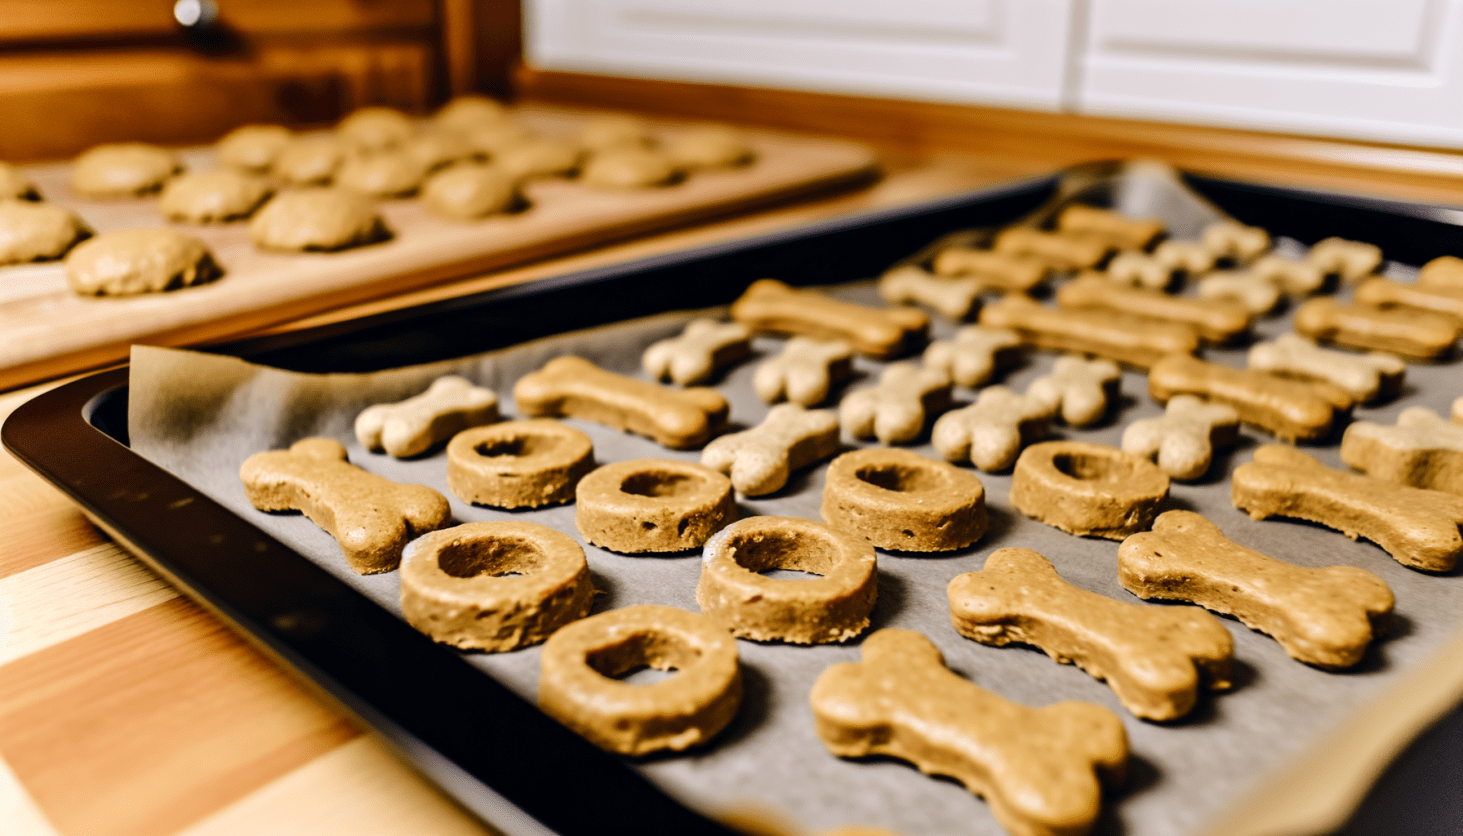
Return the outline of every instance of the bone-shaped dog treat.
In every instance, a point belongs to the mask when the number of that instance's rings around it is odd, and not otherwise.
[[[1267,231],[1261,227],[1245,225],[1231,219],[1223,219],[1209,224],[1203,230],[1201,236],[1202,245],[1217,258],[1229,259],[1238,263],[1247,263],[1254,260],[1270,248],[1271,239]]]
[[[1242,422],[1261,428],[1284,441],[1311,441],[1323,438],[1330,433],[1335,417],[1335,404],[1322,395],[1309,383],[1282,378],[1252,370],[1241,370],[1200,360],[1188,355],[1174,354],[1156,363],[1149,372],[1149,393],[1157,402],[1166,403],[1173,395],[1188,394],[1227,404],[1235,408]]]
[[[993,328],[973,324],[957,331],[953,340],[933,342],[926,350],[923,357],[926,367],[947,373],[958,386],[976,387],[988,382],[999,369],[1013,365],[1019,361],[1022,351],[1021,339],[1017,333],[1008,329]]]
[[[881,297],[892,305],[921,304],[957,321],[968,319],[979,308],[980,296],[986,284],[976,277],[956,277],[944,278],[933,275],[914,265],[903,265],[890,270],[879,279],[878,288]]]
[[[1117,397],[1121,380],[1121,372],[1116,363],[1105,359],[1090,360],[1074,355],[1066,355],[1057,359],[1050,374],[1039,377],[1028,387],[1026,395],[1047,404],[1051,412],[1060,415],[1067,424],[1079,427],[1088,426],[1100,420],[1106,413],[1110,402]]]
[[[821,674],[809,695],[818,734],[831,753],[843,757],[887,755],[910,761],[924,773],[953,776],[974,793],[985,798],[998,822],[1013,836],[1080,836],[1089,832],[1099,813],[1102,784],[1116,786],[1124,775],[1129,749],[1121,719],[1100,706],[1070,701],[1035,709],[1007,701],[948,670],[938,649],[920,633],[887,628],[871,635],[862,645],[862,662],[834,664]]]
[[[1463,289],[1463,260],[1455,256],[1439,256],[1426,263],[1420,270],[1417,279],[1417,284],[1421,287]]]
[[[1444,315],[1418,310],[1391,310],[1361,305],[1345,305],[1328,298],[1315,298],[1298,308],[1294,318],[1294,331],[1313,339],[1353,348],[1387,351],[1409,358],[1435,359],[1449,352],[1459,336],[1460,328],[1456,321]]]
[[[1114,246],[1125,249],[1146,249],[1156,238],[1164,233],[1165,227],[1162,222],[1152,219],[1131,219],[1117,212],[1079,204],[1068,205],[1057,217],[1057,226],[1061,232],[1091,235],[1109,240]]]
[[[1108,262],[1106,276],[1109,280],[1123,285],[1140,287],[1156,291],[1166,290],[1172,282],[1174,271],[1167,265],[1148,253],[1136,251],[1121,251]]]
[[[461,430],[494,422],[498,419],[497,396],[490,390],[475,386],[469,381],[453,374],[436,379],[422,394],[395,403],[372,405],[357,416],[354,426],[356,437],[364,448],[374,451],[384,450],[394,457],[401,458],[417,455],[450,438]]]
[[[1345,282],[1354,283],[1375,272],[1382,264],[1382,250],[1373,244],[1334,237],[1330,237],[1315,244],[1307,254],[1307,259],[1328,273],[1337,275]]]
[[[982,325],[1013,330],[1028,344],[1043,348],[1102,356],[1140,368],[1147,368],[1164,356],[1176,352],[1191,354],[1199,349],[1200,337],[1192,326],[1161,322],[1096,310],[1049,308],[1027,297],[1012,295],[983,307],[979,320]]]
[[[1232,407],[1219,403],[1209,403],[1190,395],[1176,395],[1168,401],[1164,415],[1135,421],[1124,430],[1120,447],[1125,452],[1156,459],[1158,465],[1171,479],[1196,480],[1209,470],[1216,447],[1232,446],[1237,443],[1239,415]]]
[[[846,380],[852,376],[852,347],[840,340],[825,341],[806,337],[794,337],[785,344],[782,353],[758,366],[753,375],[753,388],[765,402],[774,403],[783,399],[809,407],[817,405],[826,399],[833,384]]]
[[[250,456],[239,469],[247,498],[260,511],[298,510],[337,540],[349,566],[360,575],[392,571],[398,567],[404,547],[414,538],[442,527],[450,521],[450,506],[445,496],[423,485],[397,483],[349,464],[345,447],[333,439],[314,437],[295,442],[288,450],[263,451]]]
[[[1201,684],[1215,690],[1229,689],[1233,642],[1230,632],[1213,616],[1195,608],[1161,608],[1121,602],[1065,582],[1046,558],[1029,549],[1003,548],[991,553],[981,571],[961,574],[946,586],[952,624],[960,634],[987,645],[1003,646],[1016,641],[1038,647],[1058,662],[1075,664],[1097,679],[1106,681],[1126,708],[1136,716],[1155,721],[1173,720],[1188,714],[1196,702]]]
[[[796,404],[781,404],[772,408],[763,422],[754,428],[715,439],[703,450],[701,464],[729,475],[735,488],[746,496],[759,496],[775,492],[784,486],[792,472],[832,456],[839,449],[838,416],[831,410],[809,411]]]
[[[1083,275],[1065,285],[1055,294],[1058,305],[1064,308],[1103,310],[1192,326],[1206,340],[1217,343],[1230,343],[1250,330],[1250,315],[1247,309],[1236,303],[1219,300],[1202,301],[1155,291],[1125,287],[1096,275]]]
[[[1425,408],[1413,407],[1403,411],[1393,426],[1364,421],[1355,422],[1347,428],[1342,440],[1340,455],[1343,462],[1354,469],[1385,481],[1456,494],[1463,494],[1463,427]]]
[[[720,368],[749,356],[751,352],[750,333],[745,325],[737,323],[722,323],[702,318],[691,321],[679,336],[654,342],[643,354],[642,364],[647,375],[658,380],[669,379],[680,386],[687,386],[707,380]]]
[[[1130,535],[1120,546],[1118,556],[1119,579],[1124,588],[1144,599],[1156,598],[1189,601],[1219,613],[1231,614],[1243,623],[1276,639],[1291,658],[1326,669],[1344,669],[1358,664],[1381,623],[1393,610],[1394,596],[1384,580],[1369,572],[1352,566],[1303,567],[1281,561],[1230,541],[1210,520],[1193,512],[1177,510],[1164,513],[1156,520],[1152,531]]]
[[[1313,262],[1306,260],[1293,259],[1277,254],[1271,254],[1257,260],[1249,266],[1249,270],[1272,282],[1284,293],[1293,296],[1302,296],[1316,293],[1324,288],[1327,272]]]
[[[1040,258],[1057,270],[1072,270],[1095,267],[1114,249],[1108,238],[1089,235],[1042,231],[1033,227],[1018,226],[1008,228],[997,234],[992,247],[997,252]]]
[[[1307,380],[1321,380],[1342,388],[1355,402],[1364,403],[1394,396],[1399,392],[1406,370],[1406,363],[1393,355],[1377,352],[1362,355],[1320,348],[1310,341],[1296,334],[1284,334],[1271,343],[1258,343],[1251,347],[1248,356],[1249,368],[1281,376]]]
[[[913,362],[900,362],[887,366],[876,387],[856,391],[846,395],[840,404],[839,420],[854,438],[876,437],[884,444],[907,443],[916,439],[929,419],[951,408],[951,381],[943,371],[924,368]]]
[[[942,276],[974,276],[991,286],[1010,292],[1030,292],[1046,278],[1050,268],[1045,260],[1029,256],[963,247],[950,247],[937,254],[932,265],[935,273]]]
[[[575,356],[564,356],[552,360],[539,370],[520,378],[514,387],[514,397],[519,408],[526,416],[565,416],[591,421],[651,438],[672,449],[691,449],[702,445],[719,430],[726,419],[729,407],[724,397],[709,388],[672,389],[605,371],[589,361]]]
[[[929,320],[926,314],[914,308],[875,309],[837,300],[816,291],[794,289],[777,280],[763,279],[755,282],[731,306],[731,316],[754,330],[801,334],[822,339],[843,339],[859,352],[878,359],[889,359],[910,350],[923,342],[927,335]]]
[[[949,461],[956,462],[968,461],[979,469],[987,471],[1001,471],[1009,469],[1014,463],[1023,446],[1047,435],[1054,415],[1052,406],[1044,400],[1017,394],[1005,386],[992,386],[982,390],[975,404],[942,415],[933,426],[931,441],[937,451]]]
[[[1299,450],[1279,445],[1265,445],[1256,450],[1253,462],[1236,468],[1232,480],[1232,503],[1256,519],[1281,516],[1303,519],[1336,529],[1352,539],[1363,537],[1379,545],[1399,562],[1411,568],[1437,572],[1452,570],[1463,550],[1459,527],[1463,520],[1463,496],[1406,486],[1327,467]]]
[[[1262,315],[1273,312],[1284,296],[1275,282],[1249,270],[1219,271],[1205,276],[1198,281],[1197,290],[1200,300],[1237,303],[1252,315]]]
[[[1353,300],[1359,304],[1390,308],[1394,307],[1407,308],[1429,311],[1447,316],[1463,325],[1463,288],[1395,282],[1384,278],[1377,277],[1365,280],[1356,289]]]
[[[1183,272],[1190,276],[1197,276],[1208,272],[1214,268],[1215,256],[1202,242],[1190,241],[1167,240],[1160,243],[1153,251],[1154,258],[1173,272]]]

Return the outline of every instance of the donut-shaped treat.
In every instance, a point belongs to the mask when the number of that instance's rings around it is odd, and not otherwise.
[[[589,543],[620,553],[677,552],[701,547],[709,537],[738,516],[729,477],[695,463],[669,459],[639,459],[602,466],[581,479],[576,490],[576,527]]]
[[[948,551],[964,548],[976,542],[987,530],[987,515],[983,485],[975,475],[946,463],[929,459],[907,450],[884,448],[867,448],[846,453],[833,460],[827,473],[821,510],[822,517],[835,528],[861,538],[882,549],[921,552]]]
[[[447,481],[450,490],[461,499],[476,504],[500,508],[536,507],[573,501],[577,484],[593,467],[593,449],[590,437],[578,430],[551,419],[530,419],[469,428],[455,435],[447,446]]]
[[[1025,515],[1072,534],[1122,540],[1131,534],[1149,529],[1169,491],[1170,479],[1153,461],[1109,446],[1077,441],[1050,441],[1027,447],[1015,464],[1010,495],[1012,503]]]

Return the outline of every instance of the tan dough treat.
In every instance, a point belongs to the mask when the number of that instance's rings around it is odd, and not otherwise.
[[[1059,289],[1056,295],[1057,304],[1062,308],[1093,309],[1192,326],[1206,341],[1222,344],[1234,342],[1250,331],[1250,313],[1240,304],[1218,300],[1202,301],[1151,290],[1125,287],[1094,273],[1085,273]]]
[[[406,197],[416,193],[426,176],[426,168],[410,155],[400,151],[384,151],[376,153],[348,155],[336,173],[334,180],[336,186],[351,189],[376,198],[397,198]]]
[[[223,275],[223,271],[205,245],[196,238],[171,229],[132,229],[99,235],[74,246],[64,260],[69,287],[79,295],[124,296],[172,290],[210,282]]]
[[[903,265],[887,272],[879,279],[878,288],[881,298],[893,305],[920,304],[957,321],[968,319],[979,309],[980,297],[986,286],[982,280],[974,277],[957,277],[943,278],[929,273],[914,265]]]
[[[1360,662],[1367,647],[1393,608],[1394,598],[1386,583],[1370,572],[1351,566],[1308,568],[1283,562],[1228,540],[1214,524],[1199,514],[1175,509],[1160,516],[1152,531],[1130,536],[1118,549],[1118,574],[1122,586],[1140,597],[1187,601],[1235,617],[1249,627],[1274,637],[1292,658],[1326,669],[1345,669]]]
[[[397,483],[349,464],[345,447],[335,440],[317,437],[300,440],[287,449],[252,454],[243,464],[239,474],[250,502],[261,511],[299,510],[337,540],[349,566],[360,575],[396,570],[407,543],[423,534],[446,526],[452,516],[447,498],[426,486]]]
[[[118,143],[95,146],[77,157],[72,166],[72,187],[79,194],[86,197],[101,198],[135,197],[157,191],[172,176],[182,170],[181,163],[171,151],[152,145],[140,143]]]
[[[1204,276],[1198,281],[1197,290],[1200,299],[1211,302],[1237,304],[1252,315],[1265,315],[1274,312],[1284,297],[1276,282],[1251,270],[1218,271]]]
[[[1149,374],[1149,395],[1162,404],[1177,394],[1187,394],[1230,405],[1236,410],[1242,422],[1258,427],[1285,441],[1315,441],[1329,436],[1335,419],[1336,405],[1309,383],[1282,378],[1252,370],[1243,370],[1208,362],[1186,355],[1174,354],[1154,365]]]
[[[1158,506],[1169,494],[1170,478],[1148,459],[1103,445],[1074,441],[1051,441],[1033,445],[1022,452],[1015,465],[1010,493],[1011,503],[1025,515],[1072,534],[1119,540],[1135,532],[1147,529],[1158,514]]]
[[[1081,204],[1071,204],[1062,210],[1057,219],[1057,230],[1066,233],[1085,234],[1108,239],[1114,247],[1122,249],[1143,250],[1166,231],[1164,224],[1156,219],[1132,219],[1119,212]]]
[[[739,132],[723,126],[706,126],[678,132],[665,143],[665,152],[677,167],[684,170],[733,167],[747,164],[755,159],[755,152],[743,136]]]
[[[796,404],[780,404],[772,408],[763,422],[754,428],[715,439],[702,451],[701,464],[729,475],[736,490],[747,496],[762,496],[783,489],[792,473],[834,455],[840,447],[838,417],[832,410],[809,411]]]
[[[470,220],[510,211],[520,202],[514,179],[495,166],[472,163],[458,163],[431,175],[422,187],[421,196],[424,204],[437,215],[453,219]]]
[[[642,366],[647,375],[656,380],[669,379],[682,387],[709,380],[719,369],[748,357],[751,352],[750,331],[741,323],[723,323],[707,318],[699,318],[689,323],[680,335],[655,342],[644,351],[642,358]]]
[[[469,523],[429,533],[409,543],[402,554],[399,595],[404,619],[416,629],[439,642],[462,649],[501,652],[538,644],[564,625],[588,615],[595,595],[583,550],[573,538],[542,525],[522,520]]]
[[[509,509],[567,503],[573,500],[578,483],[594,466],[592,441],[585,433],[550,419],[530,419],[469,428],[454,435],[447,447],[447,482],[452,493],[462,499],[475,504]]]
[[[590,421],[648,437],[671,449],[693,449],[701,446],[723,427],[729,410],[727,400],[713,389],[699,387],[676,390],[608,372],[579,357],[565,356],[552,360],[538,371],[520,378],[514,386],[514,397],[519,409],[527,416],[567,416]]]
[[[821,523],[794,517],[755,516],[731,524],[706,541],[696,593],[696,602],[704,613],[727,627],[733,636],[758,641],[781,641],[796,644],[815,644],[846,641],[865,631],[876,599],[877,578],[875,548]],[[804,579],[771,578],[760,573],[775,569],[805,572],[818,576]]]
[[[74,213],[55,204],[14,200],[0,200],[0,265],[52,260],[62,257],[77,243],[91,236],[93,231]]]
[[[530,140],[508,146],[493,156],[493,162],[516,182],[535,177],[570,176],[579,168],[582,155],[581,150],[573,143],[551,140]]]
[[[1237,444],[1239,417],[1235,409],[1222,403],[1209,403],[1190,395],[1175,395],[1168,402],[1163,416],[1135,421],[1124,430],[1120,448],[1125,452],[1156,460],[1158,465],[1170,478],[1187,481],[1200,478],[1208,471],[1216,448],[1232,446]]]
[[[1385,481],[1456,494],[1463,494],[1463,427],[1425,408],[1414,407],[1404,410],[1397,418],[1395,427],[1362,420],[1350,425],[1343,436],[1340,453],[1343,462],[1354,469]]]
[[[362,446],[374,452],[385,452],[397,458],[406,458],[421,454],[468,428],[490,423],[498,419],[497,394],[456,375],[446,375],[433,381],[424,392],[399,402],[376,404],[368,407],[358,414],[354,423],[355,436]]]
[[[1336,237],[1330,237],[1316,243],[1307,254],[1307,259],[1329,274],[1338,275],[1344,282],[1355,283],[1377,271],[1383,260],[1381,249],[1373,244]]]
[[[334,136],[297,136],[276,155],[271,173],[284,184],[296,186],[321,185],[330,183],[345,157],[345,146]]]
[[[1352,539],[1363,537],[1377,544],[1404,566],[1432,572],[1451,572],[1463,550],[1459,527],[1463,520],[1463,497],[1443,492],[1410,487],[1326,467],[1309,455],[1283,445],[1265,445],[1256,450],[1253,462],[1236,468],[1232,480],[1232,503],[1256,520],[1277,516],[1300,518],[1335,529]]]
[[[752,283],[730,308],[731,316],[754,330],[805,335],[820,339],[841,339],[859,352],[878,359],[892,359],[922,344],[928,333],[929,317],[914,308],[876,309],[835,299],[815,290],[799,290],[773,279],[762,279]]]
[[[1270,249],[1272,243],[1268,232],[1261,227],[1245,225],[1231,219],[1223,219],[1209,224],[1203,230],[1201,236],[1201,244],[1217,258],[1228,259],[1242,264],[1251,262]]]
[[[1052,372],[1036,379],[1028,388],[1026,396],[1046,404],[1051,414],[1059,414],[1067,424],[1079,427],[1089,426],[1101,420],[1106,414],[1110,403],[1116,400],[1121,382],[1121,372],[1116,363],[1104,359],[1090,360],[1074,355],[1067,355],[1057,359]]]
[[[913,552],[936,552],[962,549],[976,542],[986,532],[988,519],[983,485],[975,475],[942,462],[935,461],[906,450],[869,448],[841,454],[829,467],[822,498],[821,515],[832,526],[884,549]]]
[[[11,164],[0,162],[0,200],[13,200],[38,201],[42,199],[40,193],[28,177],[19,169]]]
[[[738,709],[743,691],[735,639],[723,626],[707,616],[660,605],[638,605],[605,612],[567,624],[548,639],[541,652],[538,704],[541,710],[601,748],[624,755],[639,756],[662,750],[679,751],[706,743],[730,723]],[[618,681],[614,678],[641,667],[676,671],[672,677],[647,685]]]
[[[352,149],[368,152],[382,151],[403,145],[416,131],[411,119],[404,113],[393,108],[377,106],[370,106],[357,109],[340,121],[336,128],[336,133],[344,143]]]
[[[336,188],[309,188],[282,192],[270,200],[251,220],[249,226],[250,239],[260,249],[282,251],[334,251],[374,243],[392,237],[371,200],[352,190]]]
[[[922,368],[915,362],[898,362],[885,367],[877,386],[852,392],[844,397],[839,406],[839,421],[854,438],[876,437],[884,444],[910,443],[918,438],[927,422],[952,406],[950,379],[943,371]]]
[[[1358,354],[1321,348],[1305,338],[1295,334],[1283,334],[1271,343],[1258,343],[1251,347],[1248,356],[1248,368],[1295,379],[1324,381],[1343,389],[1356,403],[1366,403],[1396,396],[1400,391],[1406,369],[1406,363],[1394,355],[1378,352]]]
[[[924,772],[953,777],[988,803],[995,818],[1012,836],[1080,836],[1089,832],[1099,817],[1103,784],[1113,787],[1123,782],[1129,747],[1121,719],[1097,705],[1071,701],[1034,709],[1008,701],[969,682],[949,670],[935,645],[919,633],[885,628],[862,642],[862,662],[833,664],[819,677],[809,695],[818,734],[831,753],[841,757],[890,756],[909,761]]]
[[[1303,296],[1312,294],[1325,290],[1327,273],[1312,261],[1294,259],[1276,254],[1269,254],[1255,261],[1250,265],[1249,270],[1276,285],[1283,293],[1293,296]]]
[[[1420,270],[1417,279],[1418,287],[1463,289],[1463,259],[1455,256],[1439,256],[1424,264]]]
[[[635,189],[667,185],[677,177],[678,173],[671,160],[665,154],[646,148],[626,145],[595,151],[583,167],[580,179],[587,185],[620,189]]]
[[[970,324],[957,331],[953,340],[932,342],[925,352],[922,358],[926,367],[946,373],[958,386],[977,387],[989,382],[996,372],[1019,362],[1022,354],[1022,345],[1019,335],[1011,330]]]
[[[1047,435],[1054,415],[1052,407],[1048,402],[1016,393],[1004,386],[992,386],[982,390],[975,404],[945,414],[936,421],[931,434],[931,441],[936,450],[949,461],[968,462],[985,471],[1003,471],[1011,468],[1024,445]]]
[[[1459,397],[1453,401],[1450,411],[1450,417],[1453,423],[1463,425],[1463,397]]]
[[[508,111],[501,102],[486,96],[475,94],[462,94],[454,97],[435,114],[434,120],[438,126],[450,130],[466,130],[478,125],[495,123],[509,119]]]
[[[233,169],[221,169],[207,172],[191,172],[172,179],[163,188],[160,201],[161,213],[170,221],[200,224],[231,221],[248,217],[271,195],[272,189],[265,178]]]
[[[1453,288],[1403,283],[1379,277],[1365,279],[1357,288],[1352,300],[1359,304],[1385,308],[1413,309],[1445,315],[1463,326],[1463,288]]]
[[[263,173],[271,169],[280,153],[289,145],[294,136],[292,130],[280,125],[245,125],[231,131],[218,141],[215,147],[219,160],[223,165],[250,172]]]
[[[520,123],[510,120],[501,120],[494,122],[483,122],[466,129],[465,135],[470,146],[476,153],[493,158],[508,149],[523,143],[533,141],[533,135]]]
[[[1096,355],[1141,368],[1147,368],[1164,356],[1176,352],[1191,354],[1200,348],[1200,336],[1193,327],[1179,323],[1161,322],[1096,310],[1050,308],[1024,296],[1011,295],[983,307],[980,316],[981,325],[1012,330],[1020,335],[1023,343],[1041,348]]]
[[[842,340],[822,340],[798,336],[788,340],[780,354],[757,367],[753,377],[753,388],[765,402],[774,403],[784,399],[808,407],[814,406],[826,400],[833,385],[852,377],[852,348]]]
[[[455,163],[474,157],[476,153],[465,132],[442,128],[437,128],[422,132],[408,139],[399,152],[425,172],[432,172]]]
[[[731,480],[720,473],[695,463],[666,459],[640,459],[604,465],[581,479],[576,489],[575,525],[587,542],[623,554],[678,552],[701,547],[710,536],[738,517]]]
[[[1193,710],[1201,686],[1214,690],[1228,690],[1234,642],[1228,630],[1215,617],[1195,608],[1160,608],[1120,602],[1064,582],[1047,558],[1028,549],[1004,548],[991,553],[981,571],[961,574],[947,585],[951,621],[958,633],[991,647],[1017,643],[1035,646],[1060,663],[1076,665],[1099,680],[1105,680],[1125,707],[1137,717],[1160,722],[1181,718]]]
[[[1119,252],[1109,261],[1105,276],[1111,281],[1123,285],[1157,291],[1166,290],[1173,282],[1174,272],[1171,266],[1162,262],[1148,253],[1132,250]]]
[[[1197,276],[1207,273],[1214,268],[1216,257],[1212,251],[1201,242],[1192,241],[1167,240],[1160,243],[1153,251],[1153,257],[1172,272],[1181,272],[1191,276]]]
[[[1460,334],[1459,322],[1448,316],[1419,310],[1389,310],[1361,305],[1345,305],[1330,298],[1316,298],[1307,302],[1297,310],[1294,320],[1295,332],[1313,339],[1356,349],[1387,351],[1408,358],[1428,360],[1442,357],[1451,351]]]
[[[950,247],[939,252],[933,262],[933,271],[938,275],[950,277],[961,276],[977,276],[988,286],[1008,292],[1030,292],[1046,279],[1051,269],[1044,259],[1021,255],[962,247]]]
[[[640,120],[630,116],[616,115],[594,119],[586,124],[579,135],[579,144],[589,151],[596,152],[624,147],[641,148],[652,146],[655,142],[646,125]]]
[[[1054,270],[1073,270],[1095,267],[1113,251],[1114,247],[1109,239],[1087,234],[1055,232],[1049,232],[1030,227],[1019,226],[1005,229],[996,235],[991,248],[997,252],[1042,259]]]

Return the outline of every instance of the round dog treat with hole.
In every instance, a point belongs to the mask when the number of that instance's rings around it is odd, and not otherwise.
[[[1075,441],[1052,441],[1033,445],[1023,452],[1015,465],[1010,493],[1011,501],[1023,514],[1074,535],[1100,537],[1119,540],[1150,527],[1169,491],[1170,479],[1153,461],[1109,446]]]
[[[531,419],[470,428],[456,434],[447,446],[447,480],[450,490],[461,499],[476,504],[502,508],[536,507],[573,501],[577,484],[593,467],[593,450],[590,436],[552,419]]]
[[[606,612],[568,624],[552,635],[541,651],[538,696],[540,709],[599,747],[619,754],[637,756],[661,750],[679,751],[707,742],[725,727],[736,714],[742,697],[742,683],[735,640],[718,622],[708,616],[660,605],[639,605]],[[675,675],[647,686],[615,680],[618,676],[641,667],[675,671]]]
[[[406,545],[400,566],[401,602],[404,618],[416,629],[439,642],[464,649],[502,652],[541,642],[559,628],[588,614],[594,593],[583,549],[573,538],[538,523],[516,521],[470,523],[428,533]]]
[[[884,549],[920,552],[951,551],[969,546],[983,536],[987,527],[987,513],[983,485],[974,474],[903,449],[869,448],[842,454],[829,465],[820,514],[830,525]]]
[[[726,625],[734,636],[759,641],[781,641],[798,644],[838,642],[853,638],[866,630],[876,598],[876,557],[873,547],[831,526],[801,518],[758,516],[732,523],[707,541],[695,599],[703,612]],[[772,578],[759,573],[774,569],[799,571],[821,576],[807,579]]]
[[[639,459],[602,466],[581,479],[576,489],[576,527],[589,543],[620,553],[677,552],[701,547],[710,536],[737,517],[730,478],[699,464],[670,459]]]

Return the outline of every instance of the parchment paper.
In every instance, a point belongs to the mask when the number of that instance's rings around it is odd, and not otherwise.
[[[1269,438],[1247,427],[1239,449],[1220,454],[1209,475],[1197,484],[1174,483],[1168,507],[1201,511],[1240,543],[1300,565],[1356,564],[1383,577],[1397,595],[1392,627],[1353,672],[1329,673],[1292,661],[1272,639],[1225,618],[1235,640],[1236,688],[1203,698],[1190,718],[1165,726],[1133,719],[1103,684],[1030,648],[990,648],[960,637],[949,624],[945,586],[956,574],[979,569],[992,549],[1010,546],[1033,548],[1050,559],[1067,581],[1120,600],[1135,601],[1116,581],[1116,541],[1073,537],[1022,516],[1009,502],[1010,474],[981,474],[990,510],[991,529],[973,548],[940,557],[879,553],[879,592],[870,630],[894,626],[921,631],[938,645],[953,671],[1009,699],[1035,706],[1075,698],[1108,707],[1126,722],[1133,754],[1127,785],[1107,800],[1098,832],[1167,835],[1193,832],[1331,729],[1463,626],[1463,584],[1457,573],[1437,577],[1405,569],[1372,543],[1351,541],[1327,528],[1294,521],[1254,521],[1230,505],[1229,473]],[[650,342],[677,332],[693,313],[660,316],[547,339],[471,358],[368,375],[305,375],[254,366],[233,358],[142,346],[133,349],[129,425],[134,448],[399,615],[397,574],[359,577],[347,568],[333,539],[299,514],[262,514],[247,502],[236,473],[246,456],[316,434],[344,441],[354,463],[392,479],[427,484],[448,495],[443,452],[407,462],[363,451],[350,431],[355,414],[367,404],[406,398],[449,371],[498,390],[505,415],[515,417],[511,383],[555,355],[578,354],[614,370],[639,376],[639,354]],[[816,677],[832,663],[858,659],[858,642],[814,648],[739,641],[747,691],[738,718],[711,746],[636,764],[666,791],[710,813],[748,805],[777,810],[802,826],[816,829],[854,823],[884,827],[907,836],[1002,833],[985,804],[953,781],[930,779],[901,761],[844,761],[829,755],[815,734],[807,696]],[[601,611],[637,603],[661,603],[693,610],[700,553],[632,558],[585,545]],[[1444,411],[1460,390],[1457,364],[1410,366],[1404,396],[1377,408],[1358,408],[1357,418],[1391,423],[1404,407],[1418,405]],[[1122,401],[1098,429],[1057,428],[1056,436],[1116,445],[1127,423],[1162,412],[1147,396],[1143,374],[1124,372]],[[826,465],[800,473],[776,496],[739,500],[744,514],[796,515],[816,519]],[[746,427],[761,421],[768,409],[752,392],[749,380],[758,361],[777,352],[780,339],[757,338],[755,357],[733,368],[716,386],[730,398],[733,423]],[[540,650],[532,648],[498,655],[468,654],[468,660],[530,700],[535,696]],[[668,451],[651,441],[570,420],[593,438],[599,463],[654,456],[697,460],[700,453]],[[573,505],[513,514],[451,500],[458,522],[528,517],[576,537]],[[1052,367],[1054,354],[1035,354],[1003,381],[1019,390]],[[835,288],[839,297],[880,305],[870,282]],[[1268,339],[1290,330],[1288,315],[1259,322],[1259,336]],[[880,365],[860,358],[854,389],[873,383]],[[1244,348],[1206,351],[1210,359],[1243,366]],[[1340,466],[1335,439],[1328,446],[1306,448],[1329,465]],[[937,336],[948,336],[956,326],[935,316]],[[959,402],[970,402],[975,393],[957,389]],[[1399,277],[1412,271],[1392,264],[1388,270]],[[913,450],[939,459],[924,443]]]

